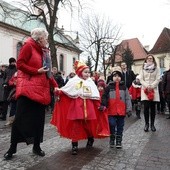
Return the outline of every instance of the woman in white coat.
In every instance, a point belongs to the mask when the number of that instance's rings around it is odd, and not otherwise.
[[[155,122],[156,108],[156,101],[157,103],[160,99],[158,90],[158,86],[160,79],[160,70],[157,66],[157,64],[153,55],[149,54],[146,58],[143,64],[143,66],[140,72],[140,81],[142,85],[141,92],[141,101],[143,101],[144,105],[144,114],[145,124],[144,131],[147,132],[149,131],[149,116],[150,118],[150,127],[153,132],[157,131],[156,130],[154,123]]]

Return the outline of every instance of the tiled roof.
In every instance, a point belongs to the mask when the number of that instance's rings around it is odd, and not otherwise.
[[[154,54],[165,53],[166,53],[170,52],[170,29],[169,29],[165,27],[162,31],[156,42],[153,47],[150,51],[150,53]]]
[[[118,62],[122,61],[121,53],[122,54],[125,48],[126,50],[129,46],[129,48],[132,52],[134,56],[134,60],[140,60],[146,58],[148,52],[147,52],[138,39],[139,38],[135,38],[131,39],[123,40],[117,47],[115,61]]]

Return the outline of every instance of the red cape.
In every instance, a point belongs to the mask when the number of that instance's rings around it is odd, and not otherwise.
[[[78,103],[72,100],[76,100],[77,99],[70,98],[64,94],[60,95],[60,100],[55,103],[55,105],[51,121],[51,124],[57,127],[57,129],[61,136],[67,138],[74,140],[74,141],[83,139],[87,139],[88,137],[101,138],[110,136],[110,133],[108,119],[107,111],[102,112],[98,110],[99,104],[100,106],[100,101],[96,100],[88,99],[86,99],[86,103],[87,107],[86,108],[88,113],[93,112],[90,110],[94,110],[95,115],[88,118],[87,119],[83,118],[76,119],[75,117],[74,110],[76,113]],[[75,105],[75,107],[71,109],[69,108],[73,106],[73,101]],[[73,113],[73,118],[69,118],[71,113]],[[83,100],[84,99],[78,98],[78,102]],[[84,111],[82,115],[85,115]],[[85,111],[84,107],[82,110]],[[70,114],[70,110],[72,111]]]

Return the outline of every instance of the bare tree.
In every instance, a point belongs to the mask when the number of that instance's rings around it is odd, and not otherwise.
[[[95,14],[93,15],[89,15],[83,19],[81,23],[82,31],[82,35],[81,35],[83,47],[84,49],[93,60],[95,64],[94,72],[95,71],[97,71],[99,65],[101,65],[105,75],[106,75],[106,70],[110,63],[106,63],[106,61],[113,52],[113,50],[112,50],[115,46],[115,45],[119,40],[120,27],[117,25],[115,25],[113,26],[110,20],[104,17],[96,16]]]
[[[18,21],[22,22],[22,25],[30,20],[38,20],[42,22],[49,33],[49,47],[51,52],[52,64],[58,68],[58,63],[56,55],[57,50],[56,47],[56,43],[54,37],[55,34],[61,34],[60,30],[57,26],[57,14],[60,6],[61,7],[69,7],[70,10],[73,11],[75,0],[23,0],[19,2],[13,1],[17,4],[18,8],[14,8],[13,6],[5,6],[1,2],[0,7],[3,11],[4,19],[5,21],[5,18],[12,18]],[[82,8],[80,1],[84,1],[82,0],[77,0],[77,5],[81,10]],[[20,9],[19,6],[23,7]],[[20,10],[22,9],[26,9],[24,10]]]

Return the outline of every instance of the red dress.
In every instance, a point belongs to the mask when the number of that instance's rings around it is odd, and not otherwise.
[[[96,95],[92,94],[92,95],[88,97],[78,96],[74,91],[75,84],[77,84],[80,79],[77,76],[76,78],[72,78],[71,82],[67,84],[66,84],[70,89],[73,85],[72,92],[65,93],[70,90],[64,90],[68,87],[64,88],[66,87],[61,88],[62,91],[60,95],[60,100],[55,103],[55,105],[51,123],[52,124],[57,127],[58,131],[60,135],[66,138],[72,139],[73,141],[77,141],[83,139],[88,139],[86,138],[91,137],[98,138],[107,137],[110,135],[107,115],[106,113],[102,113],[97,109],[100,105],[100,98],[99,93]],[[94,82],[92,80],[88,80],[88,85],[90,84],[91,87],[93,92],[92,93],[97,89],[96,85],[92,86]],[[82,83],[86,85],[86,81],[82,81],[84,82]],[[98,92],[97,90],[96,93]]]

